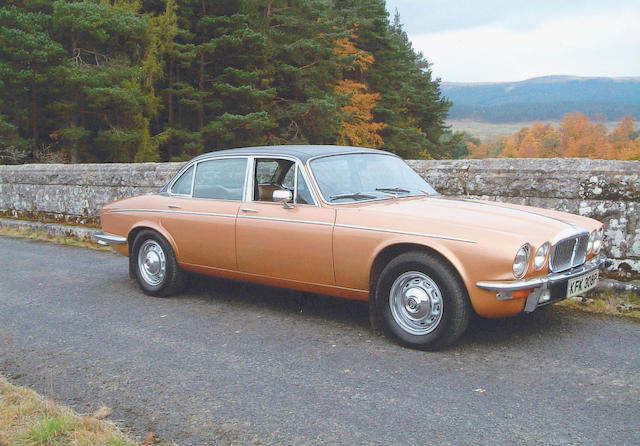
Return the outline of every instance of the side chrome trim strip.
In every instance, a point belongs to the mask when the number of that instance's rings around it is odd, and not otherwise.
[[[405,231],[388,229],[362,226],[343,224],[335,224],[336,227],[339,227],[353,229],[357,229],[380,232],[388,233],[392,233],[432,238],[448,240],[474,244],[477,243],[476,241],[454,237],[446,236],[437,234],[421,233]]]
[[[297,223],[326,226],[332,226],[353,229],[357,229],[370,231],[408,235],[431,238],[455,241],[474,244],[477,243],[476,241],[454,237],[436,234],[422,233],[380,228],[343,224],[335,224],[331,222],[325,222],[305,220],[291,219],[239,214],[241,215],[204,212],[199,212],[175,210],[141,209],[114,209],[107,213],[132,212],[142,212],[165,213],[182,214],[212,216],[234,218],[253,219]]]
[[[246,215],[240,214],[237,218],[248,219],[264,220],[273,221],[277,221],[295,223],[309,224],[314,225],[329,226],[333,226],[333,223],[329,222],[325,222],[305,220],[291,219],[273,217],[269,217],[250,215]]]
[[[202,215],[205,216],[226,217],[230,218],[234,218],[237,216],[234,214],[228,214],[208,212],[185,211],[181,210],[170,210],[148,209],[115,209],[107,212],[110,213],[135,212],[165,213],[174,214]]]

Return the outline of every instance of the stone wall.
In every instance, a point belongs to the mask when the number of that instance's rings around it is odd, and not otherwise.
[[[612,268],[618,279],[627,280],[640,279],[640,162],[579,159],[488,159],[480,160],[409,161],[410,165],[442,194],[528,205],[565,211],[590,217],[605,223],[605,252],[614,262]]]
[[[30,164],[14,166],[0,166],[0,216],[23,219],[99,226],[100,207],[105,203],[118,199],[135,195],[152,193],[160,189],[182,165],[182,163],[140,163],[136,164]]]
[[[618,279],[640,279],[640,162],[575,159],[489,159],[483,160],[410,161],[409,164],[443,194],[517,203],[567,211],[595,218],[607,224],[605,250],[614,263],[612,268]],[[145,163],[141,164],[101,164],[0,166],[0,216],[22,219],[97,226],[101,204],[120,198],[157,191],[180,167],[182,163]]]

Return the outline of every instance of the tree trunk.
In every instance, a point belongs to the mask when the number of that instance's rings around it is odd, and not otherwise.
[[[268,0],[267,5],[265,11],[265,30],[268,31],[270,26],[270,19],[272,12],[272,6],[273,0]]]
[[[198,122],[199,126],[198,130],[201,131],[204,124],[204,112],[203,97],[202,97],[204,90],[204,69],[205,65],[204,60],[204,51],[202,50],[200,54],[199,84],[199,99]],[[206,9],[205,0],[201,0],[201,9],[203,19],[206,15]]]
[[[169,88],[168,97],[168,121],[169,127],[173,127],[173,93],[172,91],[173,87],[174,65],[175,60],[172,55],[169,60],[169,77],[168,90]],[[173,138],[169,137],[168,152],[167,156],[170,161],[173,156]]]
[[[201,52],[200,57],[200,61],[199,84],[199,108],[198,113],[199,131],[203,129],[204,123],[204,107],[203,103],[204,81],[204,70],[205,66],[204,61],[204,52]]]
[[[35,74],[31,79],[31,99],[32,111],[31,109],[32,119],[31,121],[32,125],[32,135],[34,142],[34,146],[37,145],[38,140],[37,111],[37,97],[35,85]]]

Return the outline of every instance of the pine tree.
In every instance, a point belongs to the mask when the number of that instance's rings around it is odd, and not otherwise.
[[[397,13],[393,24],[389,23],[384,0],[338,0],[337,5],[342,11],[350,11],[359,21],[358,38],[355,45],[374,56],[375,61],[364,77],[371,90],[381,95],[381,100],[375,111],[375,120],[386,124],[382,134],[384,142],[383,149],[391,151],[407,158],[443,158],[451,155],[440,150],[439,139],[445,129],[444,122],[450,103],[441,97],[439,80],[432,79],[429,64],[422,55],[415,52],[402,28]]]
[[[55,67],[63,54],[62,46],[51,38],[49,31],[51,23],[50,16],[44,13],[21,9],[14,5],[0,8],[0,85],[2,89],[0,114],[5,116],[1,118],[0,133],[6,143],[28,148],[28,157],[45,133],[41,121],[46,120],[45,114],[42,109],[47,97],[47,86],[52,78],[53,67]]]
[[[0,158],[16,162],[32,157],[37,145],[55,147],[73,161],[149,161],[187,158],[207,150],[249,145],[302,143],[380,146],[409,157],[442,157],[453,152],[446,144],[438,145],[448,104],[440,96],[438,80],[432,81],[428,63],[414,52],[398,22],[390,25],[383,0],[44,0],[5,0],[0,12]]]
[[[59,41],[64,42],[71,62],[59,68],[59,78],[63,80],[61,88],[68,92],[71,97],[64,97],[55,105],[69,120],[56,133],[74,161],[132,161],[146,138],[147,122],[140,110],[148,112],[149,100],[142,88],[140,65],[144,54],[141,50],[147,30],[147,21],[132,11],[138,5],[120,1],[117,6],[86,0],[71,3],[59,0],[53,4],[53,28]]]
[[[333,51],[336,39],[343,34],[335,18],[335,14],[329,3],[321,0],[268,0],[264,13],[264,27],[269,46],[270,76],[277,95],[271,107],[277,127],[270,134],[270,141],[274,143],[296,143],[329,144],[336,143],[340,122],[340,99],[334,88],[341,75],[336,57]]]

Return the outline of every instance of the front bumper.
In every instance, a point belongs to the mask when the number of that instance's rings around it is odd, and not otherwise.
[[[127,238],[99,231],[95,233],[94,232],[93,236],[97,241],[97,243],[104,246],[116,244],[123,244],[127,243]]]
[[[527,297],[524,312],[533,312],[537,307],[561,300],[566,297],[566,285],[569,280],[609,266],[610,261],[602,254],[579,267],[558,273],[549,273],[548,275],[529,279],[510,281],[482,281],[475,284],[480,288],[490,291],[496,291],[498,300],[505,300],[512,299],[514,292],[522,290],[533,290]],[[545,292],[549,292],[549,297],[544,302],[540,303],[540,296]]]

